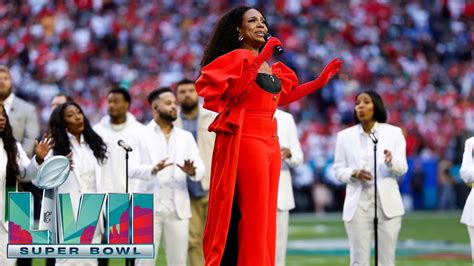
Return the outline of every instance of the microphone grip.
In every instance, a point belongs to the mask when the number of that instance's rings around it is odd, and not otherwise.
[[[278,54],[282,54],[284,51],[284,49],[279,45],[277,46],[275,46],[274,49],[274,53]],[[265,41],[269,41],[267,40],[273,36],[269,33],[266,33],[264,37]]]
[[[284,50],[281,46],[277,46],[274,48],[274,52],[278,54],[282,54],[284,51]]]

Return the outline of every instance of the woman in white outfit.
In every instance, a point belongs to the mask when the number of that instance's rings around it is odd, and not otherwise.
[[[474,144],[474,136],[466,140],[465,145],[463,156],[462,164],[460,170],[460,174],[462,179],[468,184],[474,183],[474,164],[473,160],[474,150],[473,152]],[[474,265],[474,194],[471,190],[464,207],[461,219],[461,223],[466,224],[469,234],[471,246],[472,259]]]
[[[377,150],[377,197],[378,233],[378,264],[386,266],[395,264],[395,253],[397,240],[401,224],[401,216],[405,213],[397,181],[407,170],[407,164],[405,152],[406,143],[400,128],[385,123],[387,119],[387,115],[381,96],[374,91],[363,91],[356,96],[355,109],[355,125],[338,133],[337,137],[334,167],[336,176],[341,181],[347,183],[346,194],[343,211],[343,217],[350,244],[350,265],[370,265],[370,252],[374,234],[373,222],[375,206],[374,187],[374,145],[369,135],[373,133],[378,139]]]
[[[58,189],[58,193],[70,193],[73,210],[78,210],[78,204],[81,195],[85,193],[97,193],[99,187],[101,175],[101,168],[99,164],[102,164],[106,159],[107,146],[102,139],[92,128],[79,105],[73,102],[67,102],[57,107],[51,115],[49,123],[49,128],[55,143],[53,149],[53,155],[57,155],[72,156],[72,169],[67,179]],[[56,265],[98,265],[97,259],[84,259],[78,260],[56,259]],[[93,243],[100,243],[100,231],[98,226],[93,238]]]
[[[27,156],[21,145],[14,139],[11,126],[7,115],[4,106],[0,104],[0,219],[1,223],[0,230],[0,265],[15,265],[17,259],[7,259],[6,254],[6,249],[8,241],[8,227],[6,221],[7,204],[6,198],[8,191],[15,191],[17,186],[17,181],[26,182],[31,180],[36,177],[37,170],[37,166],[42,163],[45,157],[48,153],[51,147],[52,141],[47,135],[42,139],[40,143],[35,142],[35,153],[34,160],[30,160]]]

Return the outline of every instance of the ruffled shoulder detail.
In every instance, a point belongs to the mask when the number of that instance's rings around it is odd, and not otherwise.
[[[297,86],[298,86],[298,78],[293,70],[291,69],[283,63],[281,62],[277,62],[272,65],[272,73],[278,77],[280,79],[282,86],[281,86],[283,95],[284,94],[288,94],[291,90]]]
[[[246,89],[246,84],[249,84],[249,80],[245,80],[246,75],[243,73],[248,66],[252,64],[256,57],[252,52],[246,49],[237,49],[219,57],[201,69],[201,75],[197,80],[195,85],[197,93],[204,98],[204,102],[203,107],[209,110],[220,113],[224,110],[227,99],[239,96]]]

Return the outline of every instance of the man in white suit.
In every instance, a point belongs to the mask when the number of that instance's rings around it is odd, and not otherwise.
[[[103,117],[100,122],[96,124],[93,128],[102,138],[107,145],[108,155],[108,160],[103,166],[101,192],[105,192],[126,193],[125,150],[118,145],[118,141],[122,140],[132,148],[132,152],[129,153],[129,160],[133,162],[139,162],[139,140],[137,133],[144,128],[143,124],[137,121],[133,115],[128,112],[131,102],[131,96],[125,89],[115,88],[110,90],[107,96],[107,111],[108,115]],[[134,188],[140,183],[138,179],[130,179],[129,175],[128,188],[128,193],[134,192]],[[113,191],[104,191],[105,187],[110,187]]]
[[[277,228],[276,251],[276,265],[280,266],[285,265],[286,251],[288,236],[289,210],[294,208],[295,204],[292,186],[290,167],[296,167],[303,162],[303,153],[299,141],[295,122],[291,114],[277,109],[275,113],[278,126],[277,132],[281,149],[282,165],[279,182],[277,206]]]
[[[188,248],[188,241],[189,221],[191,217],[190,199],[187,187],[187,177],[196,181],[202,179],[205,171],[204,165],[200,157],[197,145],[191,133],[172,125],[177,117],[176,99],[170,88],[164,87],[151,92],[148,97],[148,101],[152,109],[153,119],[145,128],[140,137],[142,148],[140,158],[146,163],[159,162],[155,171],[156,177],[144,182],[140,187],[140,192],[153,192],[155,208],[154,221],[154,243],[157,254],[161,237],[163,233],[167,265],[186,265],[186,260]],[[137,265],[155,265],[156,259],[147,259],[137,260]]]
[[[208,110],[203,108],[198,102],[198,96],[195,89],[194,81],[187,79],[183,79],[177,83],[176,87],[177,101],[180,107],[179,113],[175,125],[191,132],[198,144],[200,154],[206,168],[206,172],[202,180],[195,182],[188,178],[188,190],[190,195],[192,216],[190,221],[189,232],[189,239],[188,258],[191,266],[204,266],[203,244],[202,243],[208,208],[208,194],[210,183],[210,173],[215,137],[215,132],[208,132],[208,128],[215,118],[217,114]]]
[[[395,265],[395,254],[398,235],[401,227],[401,218],[404,213],[403,204],[397,181],[408,169],[405,152],[406,146],[404,137],[400,128],[385,123],[387,119],[387,114],[381,97],[374,91],[363,91],[356,96],[355,113],[355,125],[339,132],[337,136],[334,166],[336,178],[342,182],[347,183],[345,200],[343,210],[343,217],[350,244],[350,265],[370,265],[370,249],[374,233],[373,219],[376,210],[378,216],[378,243],[379,249],[378,264],[386,266]],[[375,136],[378,140],[377,147],[377,210],[375,209],[374,162],[374,145],[371,139]]]

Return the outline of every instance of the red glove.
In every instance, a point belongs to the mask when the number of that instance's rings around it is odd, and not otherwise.
[[[260,53],[258,57],[261,57],[263,60],[264,61],[268,60],[270,58],[274,51],[275,47],[280,46],[282,46],[282,44],[280,40],[278,38],[274,37],[270,37],[265,44],[265,45]]]
[[[282,46],[281,42],[278,38],[274,37],[270,37],[266,43],[262,50],[259,54],[255,59],[253,63],[248,67],[248,71],[245,74],[245,80],[249,81],[249,83],[244,85],[247,87],[252,81],[254,81],[258,73],[258,71],[263,63],[270,58],[276,46]]]
[[[298,100],[320,88],[324,87],[335,74],[339,72],[343,62],[336,58],[327,64],[319,76],[315,79],[306,83],[299,85],[295,88],[289,93],[285,95],[283,93],[278,104],[280,106],[286,105],[294,101]]]
[[[325,86],[334,75],[339,72],[343,62],[337,58],[335,58],[327,64],[321,73],[316,80],[319,86],[319,88]]]

